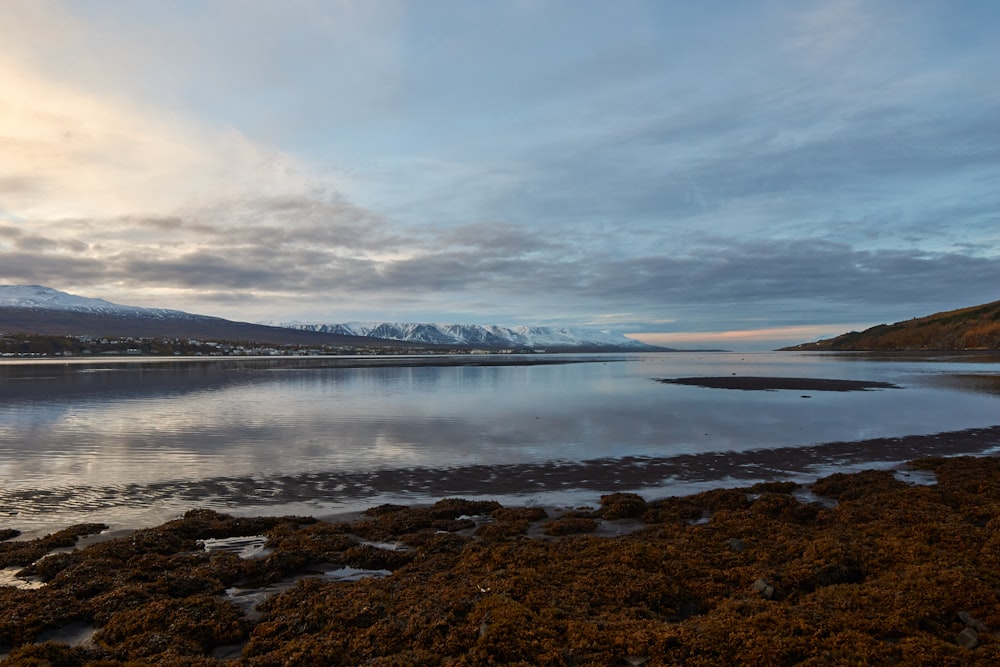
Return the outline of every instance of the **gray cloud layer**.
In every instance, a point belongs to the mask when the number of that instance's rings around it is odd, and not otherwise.
[[[492,314],[532,313],[533,320],[545,319],[546,303],[572,303],[589,308],[580,321],[614,306],[630,312],[633,326],[651,326],[665,311],[684,312],[689,321],[706,326],[719,319],[721,310],[729,327],[754,327],[765,309],[772,323],[797,324],[828,322],[830,311],[876,313],[889,320],[918,315],[924,310],[976,303],[994,298],[1000,257],[904,249],[859,250],[850,244],[818,239],[776,241],[708,239],[670,255],[606,252],[586,239],[578,244],[572,238],[546,239],[534,230],[514,225],[480,225],[401,236],[387,228],[358,226],[351,218],[343,226],[281,225],[274,221],[255,226],[212,227],[203,245],[164,257],[161,246],[126,246],[106,255],[78,251],[89,245],[79,239],[47,238],[0,226],[0,236],[13,240],[15,248],[0,253],[2,273],[40,284],[112,284],[139,291],[149,285],[165,285],[204,294],[198,305],[205,311],[234,301],[234,294],[247,293],[247,300],[265,295],[295,299],[296,295],[314,294],[331,303],[354,304],[375,300],[389,308],[431,310],[441,304],[493,303]],[[200,223],[157,219],[128,224],[171,230],[196,228]],[[273,213],[273,202],[264,201],[260,210]],[[307,205],[285,207],[294,216]],[[386,256],[366,254],[375,247]]]
[[[83,8],[53,0],[13,1],[10,47],[0,57],[0,79],[10,111],[0,126],[0,281],[34,282],[140,305],[174,307],[243,319],[402,318],[499,323],[597,323],[635,331],[739,329],[817,323],[890,321],[1000,298],[1000,101],[994,71],[1000,56],[1000,8],[880,1],[784,2],[718,13],[685,3],[426,3],[329,3],[306,15],[307,4],[252,3],[249,11],[222,3],[197,8],[125,3]],[[182,26],[190,26],[191,50],[162,57]]]

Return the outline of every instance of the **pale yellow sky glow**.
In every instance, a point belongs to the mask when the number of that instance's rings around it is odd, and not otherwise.
[[[706,347],[732,349],[770,349],[774,347],[798,344],[836,336],[849,331],[859,331],[869,328],[873,324],[835,324],[821,326],[805,325],[742,330],[707,332],[639,333],[625,334],[630,337],[648,344],[669,347]]]
[[[4,178],[1,206],[37,228],[48,227],[57,234],[62,219],[173,213],[187,207],[251,193],[262,196],[307,188],[306,170],[281,151],[254,143],[237,130],[207,126],[137,102],[111,98],[66,83],[53,81],[23,63],[0,57],[0,86],[4,90],[0,116],[0,135],[4,148],[0,155],[0,173]]]

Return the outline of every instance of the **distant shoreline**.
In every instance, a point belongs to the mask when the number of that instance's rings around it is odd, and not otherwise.
[[[649,354],[633,352],[596,352],[590,353],[502,354],[425,354],[341,355],[187,356],[146,355],[86,356],[5,357],[0,359],[0,365],[56,364],[97,365],[105,364],[210,363],[272,362],[277,364],[291,362],[317,368],[414,367],[419,366],[522,366],[623,361],[612,357],[623,354]]]

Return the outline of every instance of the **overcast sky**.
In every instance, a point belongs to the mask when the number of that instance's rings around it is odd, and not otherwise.
[[[707,343],[732,349],[765,348],[1000,299],[1000,7],[994,0],[771,0],[707,3],[661,0],[314,0],[3,0],[0,32],[0,283],[35,284],[132,305],[173,308],[249,321],[397,320],[460,323],[597,326],[680,347]]]

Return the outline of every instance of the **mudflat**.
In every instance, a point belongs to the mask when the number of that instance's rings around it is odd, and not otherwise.
[[[760,391],[787,390],[848,392],[846,391],[864,391],[874,389],[891,389],[900,387],[891,383],[874,381],[815,378],[745,376],[731,376],[664,378],[656,380],[662,383],[725,389]]]
[[[448,499],[426,507],[377,506],[356,517],[323,521],[308,517],[239,518],[195,509],[172,522],[72,548],[80,537],[100,532],[101,524],[82,524],[36,540],[0,542],[0,562],[19,586],[0,587],[0,644],[9,654],[7,664],[312,665],[995,665],[1000,663],[1000,463],[996,456],[915,459],[902,471],[873,470],[827,476],[805,485],[781,481],[651,501],[630,493],[607,494],[595,508],[502,507],[496,502]]]

